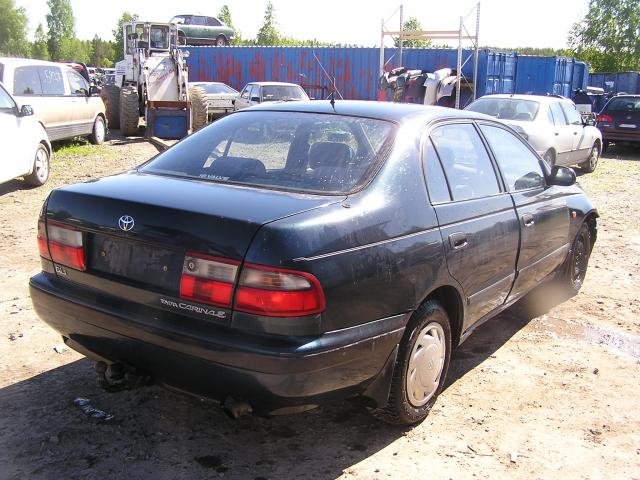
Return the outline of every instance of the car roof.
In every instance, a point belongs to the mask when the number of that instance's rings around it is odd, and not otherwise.
[[[548,103],[554,101],[572,101],[565,97],[554,95],[543,95],[521,94],[492,94],[488,95],[484,95],[478,99],[495,98],[499,99],[501,98],[521,100],[526,100],[535,101],[541,103]]]
[[[246,85],[252,84],[250,85],[267,86],[296,86],[300,87],[300,85],[299,84],[283,82],[267,81],[264,81],[260,82],[250,82]]]
[[[68,67],[68,63],[62,63],[46,61],[34,59],[24,58],[4,57],[0,57],[0,63],[7,65],[11,64],[16,66],[25,65],[38,65],[59,66],[63,66]]]
[[[349,116],[365,117],[391,121],[398,123],[403,123],[419,118],[426,122],[448,118],[478,119],[495,121],[495,119],[487,115],[470,111],[434,106],[428,106],[417,104],[406,104],[387,102],[348,100],[336,100],[333,106],[329,100],[316,100],[312,101],[305,101],[265,103],[241,110],[237,113],[245,111],[277,111],[334,114]]]

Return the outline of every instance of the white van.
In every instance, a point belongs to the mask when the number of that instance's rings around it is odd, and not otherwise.
[[[0,58],[0,80],[21,106],[27,104],[32,107],[36,118],[40,121],[52,141],[81,136],[88,137],[92,143],[99,144],[104,141],[106,129],[105,124],[105,106],[96,89],[90,86],[83,76],[73,69],[63,64],[30,59]]]

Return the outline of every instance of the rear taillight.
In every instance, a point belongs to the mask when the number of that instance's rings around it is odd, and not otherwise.
[[[237,274],[239,262],[187,252],[185,257],[180,285],[180,297],[198,302],[224,307],[231,307],[234,285]]]
[[[613,122],[613,118],[611,115],[605,114],[599,114],[597,117],[598,122],[601,123],[611,123]]]
[[[46,229],[46,241],[40,234],[41,228],[39,223],[38,236],[38,242],[41,255],[46,258],[50,258],[53,262],[78,270],[82,271],[86,270],[85,258],[82,232],[65,225],[49,222]]]
[[[252,264],[245,264],[242,269],[235,298],[235,309],[239,311],[266,316],[278,316],[282,317],[303,316],[322,312],[325,308],[325,297],[319,281],[311,274],[296,271],[279,269]]]
[[[45,223],[44,219],[39,219],[38,223],[37,232],[37,240],[39,252],[40,256],[51,261],[51,257],[49,251],[47,240],[47,236]]]

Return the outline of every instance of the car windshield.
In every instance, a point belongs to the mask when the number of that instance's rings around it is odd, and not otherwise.
[[[231,94],[237,94],[238,92],[230,87],[224,84],[196,84],[195,87],[199,87],[204,89],[207,94],[222,94],[226,93]]]
[[[638,97],[621,97],[613,98],[606,107],[605,110],[608,111],[636,112],[640,112],[640,96]]]
[[[504,120],[529,121],[534,120],[538,112],[539,107],[539,103],[535,101],[512,98],[480,98],[467,107],[466,110],[474,111],[480,113],[486,114]]]
[[[381,120],[334,115],[296,112],[245,111],[225,117],[184,140],[140,168],[141,172],[193,178],[220,183],[226,183],[323,194],[343,194],[358,189],[373,175],[392,143],[394,124]]]
[[[277,85],[267,85],[262,87],[262,101],[269,101],[292,100],[309,100],[309,98],[301,87],[297,86]]]

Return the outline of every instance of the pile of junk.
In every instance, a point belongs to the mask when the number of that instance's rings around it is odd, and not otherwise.
[[[455,69],[445,68],[430,72],[423,70],[411,70],[404,67],[399,67],[386,72],[380,77],[379,86],[381,90],[391,89],[392,95],[392,101],[399,103],[412,103],[450,107],[455,107],[456,87],[459,77]]]

